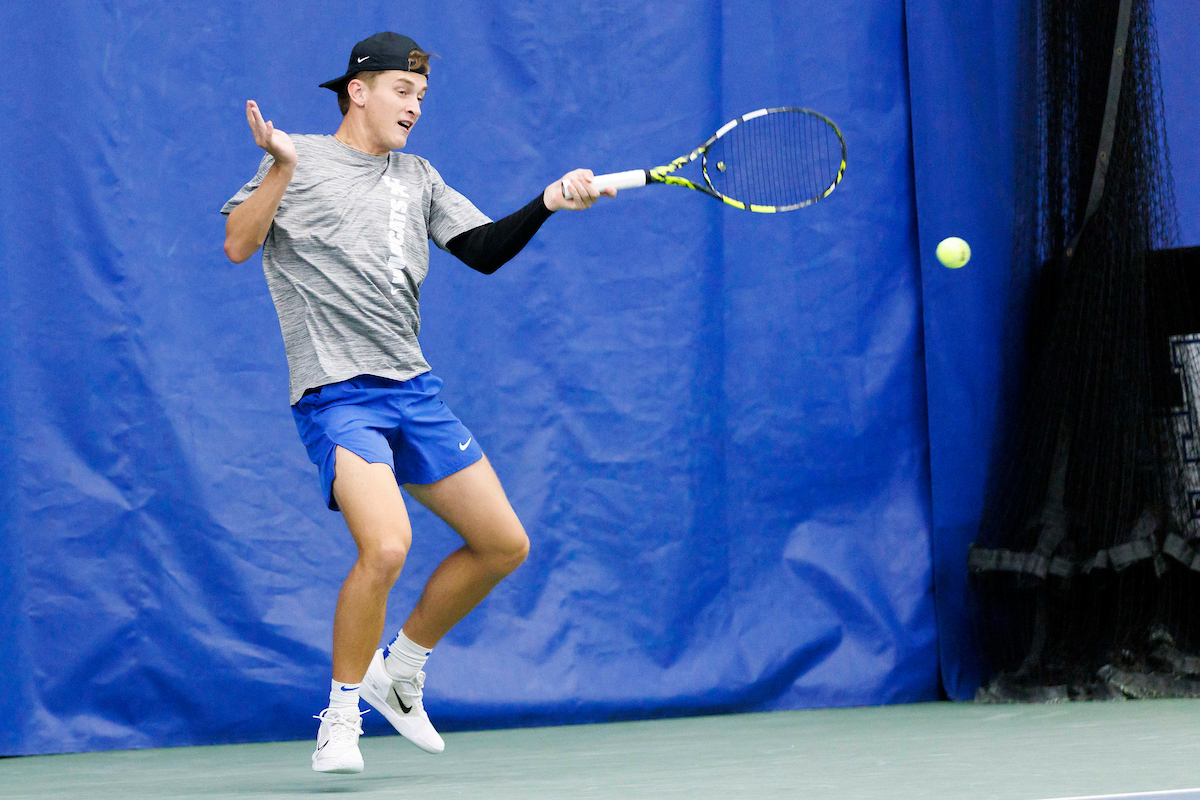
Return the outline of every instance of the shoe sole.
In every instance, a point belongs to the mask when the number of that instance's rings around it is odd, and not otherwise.
[[[312,766],[314,771],[325,774],[354,774],[361,773],[364,767],[361,763],[356,765],[346,765],[325,767],[320,765],[318,761],[313,761]]]

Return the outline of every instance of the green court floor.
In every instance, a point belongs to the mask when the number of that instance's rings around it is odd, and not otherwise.
[[[981,706],[949,703],[772,713],[614,724],[449,734],[445,753],[431,757],[393,736],[363,738],[365,773],[330,777],[309,769],[310,741],[12,758],[0,760],[0,798],[113,798],[282,798],[330,795],[411,798],[711,798],[967,798],[1012,800],[1157,791],[1200,787],[1200,700],[1167,700],[1049,705]]]

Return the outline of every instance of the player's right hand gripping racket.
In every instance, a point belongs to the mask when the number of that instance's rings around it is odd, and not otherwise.
[[[809,206],[832,193],[842,179],[846,166],[846,145],[841,132],[830,119],[819,113],[806,108],[780,107],[754,111],[728,122],[702,145],[690,153],[663,166],[594,176],[593,185],[600,191],[612,187],[619,190],[643,186],[649,183],[662,183],[694,189],[740,209],[763,213],[786,212]],[[700,157],[704,185],[670,174]],[[568,186],[563,182],[564,197],[571,198]]]

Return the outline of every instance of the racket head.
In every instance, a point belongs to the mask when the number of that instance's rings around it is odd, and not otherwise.
[[[727,123],[701,148],[703,175],[708,188],[723,201],[738,208],[763,213],[781,213],[812,205],[832,193],[845,174],[847,155],[844,137],[832,120],[816,111],[798,107],[777,107],[751,112]]]

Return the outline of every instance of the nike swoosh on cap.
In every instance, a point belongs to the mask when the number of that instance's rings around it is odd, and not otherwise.
[[[357,58],[357,63],[361,63],[366,60],[370,58],[370,56],[365,56],[358,59]]]

